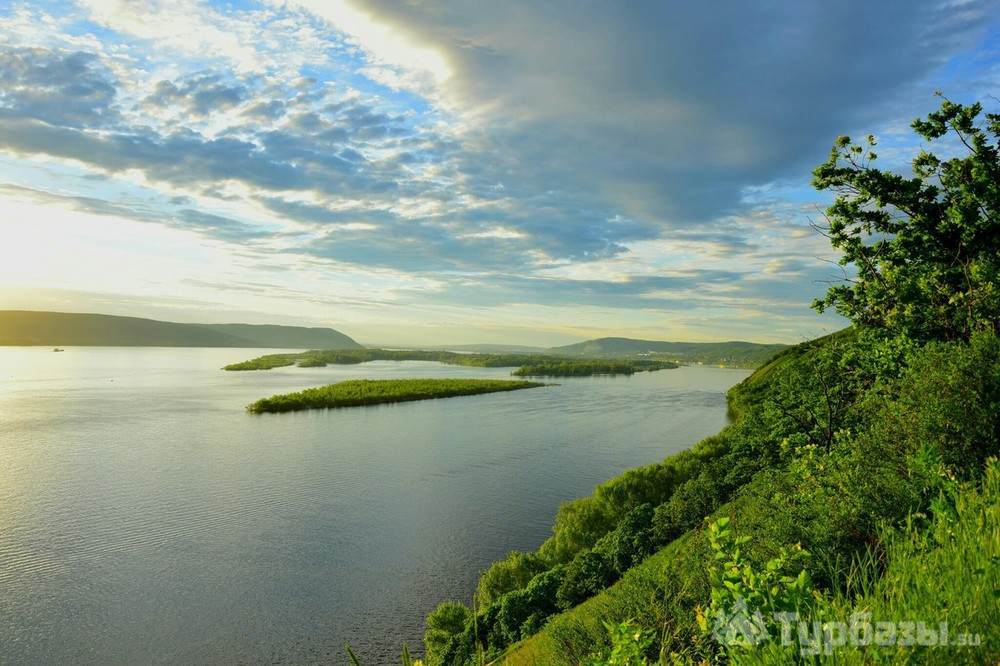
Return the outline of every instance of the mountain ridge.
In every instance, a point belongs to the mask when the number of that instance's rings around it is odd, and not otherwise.
[[[679,342],[637,339],[622,337],[604,337],[573,344],[550,348],[547,353],[562,356],[599,358],[606,357],[653,357],[684,362],[745,367],[757,367],[777,352],[790,346],[778,343],[756,343],[744,341],[709,342]]]
[[[144,346],[191,347],[292,348],[360,349],[364,347],[350,337],[332,328],[249,324],[205,324],[172,322],[136,317],[87,313],[74,313],[26,310],[0,310],[0,346]]]

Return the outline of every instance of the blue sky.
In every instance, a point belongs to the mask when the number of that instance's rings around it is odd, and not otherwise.
[[[997,102],[1000,44],[997,2],[792,2],[724,3],[600,2],[410,3],[339,0],[204,2],[196,0],[82,0],[0,4],[0,307],[93,311],[191,321],[240,321],[332,325],[366,342],[405,344],[500,342],[545,345],[604,335],[697,340],[745,339],[793,342],[840,327],[843,321],[811,312],[809,304],[839,272],[825,261],[835,257],[810,227],[825,199],[809,188],[809,175],[839,133],[878,133],[884,163],[902,169],[918,146],[907,129],[910,119],[935,107],[934,89],[960,101]]]

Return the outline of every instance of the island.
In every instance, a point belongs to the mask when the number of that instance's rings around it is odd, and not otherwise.
[[[512,374],[516,376],[559,377],[574,377],[600,375],[629,375],[639,372],[678,368],[678,364],[668,361],[624,360],[620,361],[604,360],[552,360],[544,362],[524,365],[515,370]]]
[[[341,408],[481,394],[541,387],[547,384],[519,380],[472,379],[394,379],[390,380],[349,380],[325,386],[284,394],[280,394],[259,400],[247,406],[249,412],[257,414],[319,409]]]
[[[224,366],[225,371],[243,371],[268,370],[281,367],[294,366],[302,368],[314,368],[329,365],[358,364],[373,361],[429,361],[462,366],[498,368],[506,367],[517,368],[512,374],[519,376],[555,376],[570,377],[577,376],[631,374],[638,372],[677,368],[677,363],[665,360],[635,359],[576,359],[540,354],[496,353],[464,353],[428,350],[337,349],[271,354]]]

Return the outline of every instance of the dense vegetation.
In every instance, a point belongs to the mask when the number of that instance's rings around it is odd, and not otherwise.
[[[541,383],[513,380],[462,379],[393,379],[389,380],[351,380],[292,393],[277,395],[259,400],[248,406],[247,410],[253,413],[285,412],[312,409],[339,408],[410,401],[508,391],[545,386]]]
[[[316,347],[335,348],[361,348],[359,344],[344,334],[329,328],[312,328],[289,326],[237,324],[195,324],[168,322],[140,318],[95,314],[34,311],[0,311],[0,345],[89,346],[120,346],[302,348]]]
[[[594,358],[642,358],[647,359],[746,368],[756,368],[777,352],[788,346],[781,344],[763,344],[739,341],[712,343],[676,342],[609,337],[549,349],[548,354],[560,356]]]
[[[518,376],[541,376],[558,377],[608,375],[629,375],[640,372],[674,368],[679,367],[675,363],[663,361],[633,360],[582,360],[553,360],[528,364],[522,366],[512,373]]]
[[[950,131],[967,152],[946,160],[922,151],[909,177],[875,169],[874,138],[861,150],[848,139],[838,140],[829,161],[815,170],[815,185],[836,192],[826,232],[858,274],[847,284],[833,287],[817,308],[832,306],[853,320],[853,328],[782,351],[729,393],[733,424],[689,450],[603,483],[592,496],[562,505],[551,536],[535,553],[514,552],[482,574],[471,608],[449,601],[427,617],[426,660],[429,665],[482,663],[500,657],[508,664],[799,663],[830,653],[846,663],[995,663],[1000,656],[1000,610],[996,595],[1000,585],[1000,471],[992,460],[1000,451],[1000,303],[996,278],[1000,262],[1000,115],[987,114],[981,127],[979,106],[964,107],[946,101],[938,112],[913,127],[930,142]],[[947,622],[948,645],[942,645],[940,629]]]
[[[642,360],[616,361],[556,358],[545,355],[460,353],[444,351],[365,349],[347,350],[315,350],[297,353],[272,354],[225,366],[227,371],[265,370],[295,365],[305,368],[325,366],[329,364],[356,364],[379,360],[402,361],[431,361],[454,365],[478,367],[519,367],[513,374],[519,376],[573,376],[629,374],[642,371],[676,368],[676,364],[670,362]]]

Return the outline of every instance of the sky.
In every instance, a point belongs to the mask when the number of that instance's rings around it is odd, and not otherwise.
[[[907,126],[937,105],[936,89],[957,101],[1000,106],[1000,2],[979,0],[683,3],[597,0],[404,2],[336,0],[99,0],[0,2],[0,307],[135,315],[178,321],[274,323],[333,326],[363,342],[387,344],[507,343],[548,346],[608,335],[657,339],[797,342],[844,326],[844,319],[813,313],[808,304],[842,274],[826,241],[811,228],[829,199],[808,184],[838,134],[878,135],[882,166],[903,169],[921,146]]]

